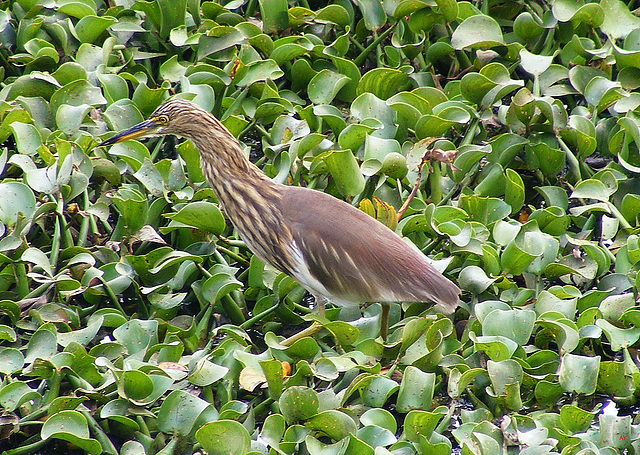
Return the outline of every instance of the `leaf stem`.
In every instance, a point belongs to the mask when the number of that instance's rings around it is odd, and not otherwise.
[[[104,287],[106,294],[113,304],[115,308],[119,311],[124,315],[126,314],[119,301],[117,297],[107,282],[102,276],[98,276],[97,278],[101,283]]]
[[[37,442],[13,449],[8,450],[3,452],[3,455],[23,455],[32,454],[38,451],[42,447],[49,441],[40,439]]]
[[[229,249],[226,248],[218,245],[216,245],[216,249],[220,252],[226,255],[240,263],[245,266],[249,266],[249,261],[245,258]]]
[[[398,23],[394,23],[370,43],[353,61],[358,68],[364,61],[368,57],[369,53],[381,43],[393,30]]]
[[[266,310],[248,319],[240,325],[240,328],[247,329],[273,312],[278,308],[279,304],[277,303]]]
[[[105,433],[100,425],[96,422],[91,413],[85,410],[80,410],[81,414],[86,418],[91,431],[102,447],[102,454],[113,455],[118,455],[118,451]]]
[[[575,155],[562,139],[557,132],[555,135],[557,141],[561,148],[565,153],[567,158],[568,172],[568,177],[570,177],[572,183],[576,183],[582,180],[582,176],[580,170],[580,164],[578,160]]]
[[[26,265],[22,262],[14,262],[12,266],[16,284],[16,290],[18,297],[18,299],[22,299],[29,295],[29,284],[26,269]]]

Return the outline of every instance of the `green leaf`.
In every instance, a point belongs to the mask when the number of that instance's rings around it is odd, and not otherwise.
[[[364,190],[365,180],[363,175],[353,154],[350,150],[342,150],[329,152],[323,157],[341,193],[346,196],[354,196],[359,194]]]
[[[472,219],[488,226],[495,222],[507,217],[511,212],[511,207],[500,199],[475,196],[461,196],[460,201],[460,208],[470,215]]]
[[[371,93],[380,99],[385,100],[394,95],[408,88],[410,81],[408,75],[402,71],[389,68],[376,68],[365,73],[358,84],[357,90],[357,94]]]
[[[600,438],[602,444],[610,447],[614,447],[623,450],[630,446],[630,441],[632,432],[631,423],[631,416],[616,416],[602,415],[599,416]]]
[[[158,342],[157,336],[158,322],[154,320],[143,320],[133,319],[118,327],[113,332],[113,337],[127,349],[129,354],[134,354],[140,352],[145,352],[148,347]]]
[[[0,403],[7,412],[12,412],[19,408],[23,404],[31,400],[38,401],[41,399],[41,395],[35,390],[30,388],[25,382],[18,381],[17,381],[3,385],[0,389]]]
[[[85,328],[64,333],[58,333],[58,342],[61,346],[66,347],[73,343],[77,343],[84,346],[88,345],[95,337],[103,324],[103,317],[99,316],[93,319]]]
[[[278,401],[280,409],[286,421],[290,424],[300,420],[306,420],[318,413],[319,403],[317,393],[313,390],[307,387],[293,386],[285,389]]]
[[[636,389],[633,377],[633,375],[629,374],[628,368],[626,362],[606,361],[600,362],[600,369],[598,377],[598,389],[608,395],[616,397],[627,397],[633,394]]]
[[[476,336],[474,335],[469,337],[474,343],[474,349],[477,351],[484,351],[491,360],[498,362],[512,358],[511,357],[518,347],[517,343],[510,339],[502,336]]]
[[[535,312],[528,310],[520,310],[516,309],[508,310],[504,310],[496,309],[488,314],[482,325],[482,334],[488,336],[504,336],[514,341],[520,345],[527,345],[533,330],[536,317]]]
[[[43,440],[52,438],[64,440],[75,445],[92,454],[98,455],[102,453],[102,446],[97,440],[90,438],[89,430],[86,418],[79,412],[72,410],[63,410],[49,417],[45,422],[41,430],[40,435]]]
[[[145,399],[152,393],[154,385],[153,382],[149,376],[143,372],[138,370],[132,370],[128,371],[124,371],[118,384],[118,389],[119,393],[123,398],[127,398],[134,401],[140,401]]]
[[[102,33],[106,31],[108,27],[117,22],[115,18],[107,16],[84,15],[74,27],[76,35],[81,43],[93,43]]]
[[[25,362],[24,356],[19,350],[12,348],[5,347],[0,349],[0,371],[6,375],[10,375],[14,373],[22,368]]]
[[[574,392],[586,394],[592,394],[596,389],[600,360],[600,356],[589,357],[570,354],[565,354],[562,359],[559,370],[559,382],[565,392]]]
[[[327,69],[323,69],[314,76],[309,83],[307,90],[308,90],[309,99],[316,104],[329,104],[336,96],[341,89],[349,82],[349,78],[341,74],[331,71]]]
[[[392,433],[395,434],[397,430],[397,423],[395,419],[392,414],[388,411],[379,407],[375,407],[364,412],[360,417],[360,421],[363,425],[367,425],[376,426],[387,429]]]
[[[208,386],[224,378],[229,372],[228,368],[212,362],[206,359],[200,359],[194,366],[188,378],[191,383],[201,387]]]
[[[435,373],[426,373],[413,366],[408,366],[405,370],[398,394],[396,409],[398,412],[405,413],[415,409],[429,409],[433,397],[435,384]]]
[[[231,420],[220,420],[208,423],[196,431],[195,435],[196,439],[210,455],[244,455],[248,453],[251,447],[251,441],[250,436],[246,429],[238,422]]]
[[[542,26],[527,10],[519,14],[514,21],[513,28],[514,34],[521,39],[528,42],[533,40],[542,34],[544,30]],[[525,71],[530,71],[526,68],[525,66]]]
[[[564,22],[573,21],[586,23],[594,27],[598,27],[603,23],[604,17],[604,12],[602,7],[597,4],[589,3],[585,5],[580,2],[572,0],[558,0],[553,3],[552,11],[554,15],[559,21]]]
[[[325,444],[319,441],[315,438],[309,435],[304,440],[306,448],[310,455],[345,455],[349,444],[349,439],[345,438],[333,444]]]
[[[572,198],[581,198],[592,199],[604,202],[607,202],[612,193],[610,191],[600,180],[588,179],[578,183],[570,196]]]
[[[270,33],[282,31],[289,27],[289,18],[287,10],[288,6],[286,0],[259,0],[261,15],[263,21],[265,33]]]
[[[386,15],[380,0],[359,0],[358,5],[362,13],[365,25],[368,30],[376,30],[382,27],[387,20]]]
[[[362,400],[365,405],[374,408],[382,408],[387,401],[399,388],[398,382],[383,376],[375,376],[368,385],[361,389],[360,394]]]
[[[611,349],[615,352],[619,351],[624,348],[628,348],[637,342],[640,337],[640,328],[635,327],[626,329],[617,328],[607,321],[603,319],[599,319],[594,323],[602,329],[611,344]]]
[[[157,414],[158,422],[158,428],[165,433],[184,435],[188,435],[191,431],[198,417],[211,404],[189,393],[179,390],[174,390],[165,398],[160,407]]]
[[[459,279],[459,283],[462,288],[475,294],[479,294],[485,291],[495,280],[488,277],[485,273],[483,269],[477,266],[470,265],[466,267],[460,272]]]
[[[57,351],[57,341],[55,333],[50,330],[52,326],[48,325],[43,325],[33,334],[29,340],[25,357],[25,363],[32,363],[39,359],[48,360],[52,358]]]
[[[209,232],[216,235],[222,234],[226,228],[224,217],[216,204],[211,203],[204,201],[191,202],[183,206],[177,213],[168,214],[164,215],[171,220]]]
[[[624,38],[631,32],[640,28],[640,19],[631,12],[625,3],[619,0],[601,0],[600,5],[604,13],[604,17],[601,26],[602,31],[614,39]]]
[[[348,435],[356,433],[356,424],[353,419],[343,412],[336,410],[326,410],[328,411],[321,412],[309,418],[305,424],[306,427],[312,430],[320,432],[334,440],[338,441],[348,436]]]
[[[492,386],[493,392],[498,396],[503,398],[508,408],[514,410],[518,410],[522,407],[522,403],[520,395],[520,387],[522,382],[523,376],[522,368],[518,362],[512,359],[507,359],[502,361],[496,362],[491,360],[487,361],[487,370]]]
[[[34,155],[42,144],[42,139],[39,131],[34,125],[17,122],[13,122],[10,126],[17,145],[17,148],[20,153],[27,155]]]
[[[563,405],[560,411],[560,422],[563,428],[571,434],[581,433],[587,430],[590,426],[596,413],[590,413],[574,405]]]
[[[451,45],[457,50],[461,50],[465,48],[490,48],[502,45],[504,44],[502,32],[498,23],[492,17],[481,15],[475,15],[464,20],[455,30],[451,38]]]
[[[404,428],[404,433],[409,441],[418,442],[421,436],[429,438],[435,429],[439,421],[443,417],[443,413],[433,412],[429,412],[418,410],[411,410],[406,415],[403,426]]]
[[[2,182],[0,185],[0,222],[11,227],[15,225],[20,216],[30,219],[36,208],[36,202],[35,197],[31,189],[22,183],[18,182]]]

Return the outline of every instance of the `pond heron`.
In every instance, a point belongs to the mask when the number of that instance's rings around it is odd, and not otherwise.
[[[389,306],[393,302],[427,302],[436,304],[446,312],[453,312],[458,304],[460,289],[433,267],[425,255],[408,244],[389,228],[350,204],[317,190],[280,184],[273,181],[245,157],[238,141],[213,115],[189,101],[172,97],[156,109],[150,118],[114,136],[99,145],[104,146],[148,135],[175,135],[189,139],[198,148],[203,172],[228,217],[247,246],[260,260],[291,276],[315,297],[320,315],[324,315],[324,303],[329,301],[340,306],[353,306],[378,302],[382,305],[380,335],[386,340]],[[305,334],[319,331],[319,325],[315,322]]]

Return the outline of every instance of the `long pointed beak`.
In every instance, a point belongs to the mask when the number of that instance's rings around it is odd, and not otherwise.
[[[115,144],[129,139],[133,139],[154,133],[159,126],[155,121],[151,120],[146,120],[134,126],[115,135],[99,144],[98,146],[105,146]]]

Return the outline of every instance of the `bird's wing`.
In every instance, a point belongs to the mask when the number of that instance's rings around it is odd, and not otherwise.
[[[425,256],[411,247],[386,226],[350,205],[322,192],[296,187],[285,187],[280,203],[282,212],[291,231],[292,237],[312,277],[320,282],[333,296],[347,301],[374,302],[431,301],[452,310],[457,306],[459,288],[440,273],[430,264]]]

